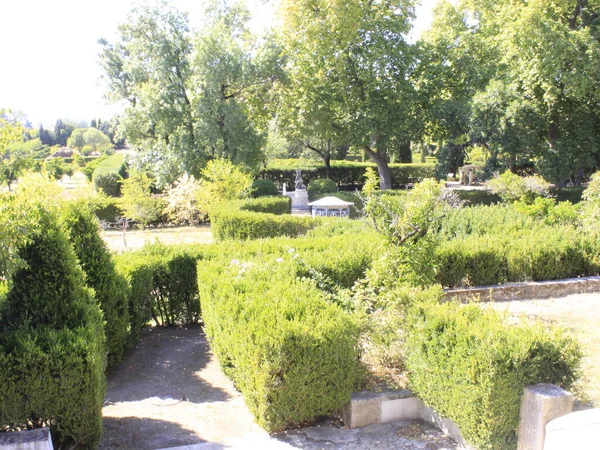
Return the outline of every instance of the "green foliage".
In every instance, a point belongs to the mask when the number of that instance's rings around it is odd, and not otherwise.
[[[307,186],[307,191],[310,201],[314,201],[316,195],[323,194],[332,194],[337,192],[338,188],[334,181],[325,178],[323,179],[315,179],[310,181]]]
[[[77,128],[73,130],[67,142],[68,146],[82,151],[84,148],[90,152],[106,150],[112,148],[110,140],[106,135],[96,128],[91,127],[89,128]]]
[[[528,203],[517,200],[514,204],[515,210],[544,222],[549,225],[557,224],[560,225],[565,225],[569,224],[574,225],[578,223],[580,214],[577,208],[571,203],[567,201],[565,202],[556,203],[555,199],[542,197],[536,197],[532,203]]]
[[[280,195],[276,185],[273,180],[263,179],[257,179],[253,181],[251,188],[251,196],[255,198],[257,197],[270,196]]]
[[[600,265],[598,241],[584,236],[573,227],[551,227],[538,225],[526,230],[508,231],[507,227],[502,233],[492,234],[474,235],[455,239],[442,243],[436,251],[435,257],[438,265],[437,280],[444,286],[450,287],[465,285],[483,286],[509,282],[540,281],[600,274]]]
[[[109,223],[116,223],[119,218],[123,216],[123,212],[121,208],[121,199],[112,197],[100,196],[90,200],[90,206],[99,221]]]
[[[506,172],[498,177],[491,180],[486,184],[493,194],[497,194],[506,202],[512,202],[518,200],[527,203],[532,203],[536,197],[548,197],[550,194],[550,188],[549,183],[542,178],[538,176],[521,177],[510,172]]]
[[[455,191],[456,195],[465,202],[465,206],[486,205],[490,205],[498,203],[502,200],[499,195],[491,193],[490,191],[484,190],[474,190],[460,189]]]
[[[251,188],[252,180],[251,175],[244,172],[229,161],[225,160],[211,160],[202,171],[202,178],[200,186],[196,193],[196,197],[199,210],[204,213],[210,213],[211,208],[220,203],[227,201],[235,200],[247,197]]]
[[[120,195],[121,189],[120,183],[127,174],[127,168],[123,154],[114,154],[98,163],[92,174],[92,181],[97,190],[101,190],[108,196],[116,197]]]
[[[259,213],[263,213],[279,215],[290,214],[291,212],[291,197],[278,195],[279,196],[265,197],[245,200],[238,203],[240,211],[250,211]],[[231,208],[236,208],[233,204]]]
[[[213,209],[211,213],[211,229],[214,237],[219,240],[235,239],[242,240],[269,238],[281,236],[295,237],[303,235],[309,230],[318,225],[319,221],[308,217],[298,217],[287,215],[277,215],[238,210],[231,204],[225,204],[218,208]]]
[[[94,158],[86,164],[86,165],[82,170],[87,179],[91,182],[93,177],[93,173],[99,164],[106,160],[108,157],[107,155],[103,155],[96,158]]]
[[[86,204],[80,202],[76,204],[69,204],[63,211],[63,218],[70,241],[75,251],[81,267],[86,275],[86,284],[94,290],[96,298],[104,315],[106,340],[109,366],[119,363],[123,357],[128,338],[129,319],[128,314],[128,287],[125,279],[117,274],[110,253],[101,237],[97,220]]]
[[[85,286],[85,278],[56,214],[37,203],[37,223],[29,231],[28,239],[18,246],[18,255],[27,265],[15,271],[0,309],[0,390],[5,400],[0,411],[1,427],[24,427],[28,421],[39,426],[45,423],[52,428],[57,447],[74,445],[83,448],[96,448],[102,431],[101,416],[105,385],[104,370],[106,365],[102,315],[91,290]],[[48,380],[54,380],[49,386]]]
[[[129,178],[122,181],[122,198],[120,204],[125,217],[134,221],[140,224],[143,230],[150,222],[156,221],[160,216],[164,208],[164,203],[162,199],[156,198],[151,195],[151,187],[153,183],[152,179],[142,172],[132,172]]]
[[[72,167],[66,163],[63,158],[57,157],[48,160],[44,162],[43,167],[44,171],[51,179],[55,180],[59,180],[66,174],[72,174]]]
[[[593,175],[591,180],[583,195],[583,200],[581,204],[582,224],[583,229],[589,232],[598,232],[600,229],[600,172],[598,172]]]
[[[467,442],[479,449],[515,449],[521,399],[524,386],[539,383],[551,383],[568,389],[576,379],[582,355],[576,342],[559,331],[546,329],[542,324],[528,325],[524,323],[512,325],[498,313],[472,305],[464,306],[452,303],[441,305],[432,303],[415,307],[410,317],[405,359],[412,390],[429,406],[458,425]]]
[[[167,247],[160,245],[145,246],[140,252],[118,255],[115,259],[117,271],[128,281],[130,290],[129,303],[130,330],[129,347],[136,344],[141,328],[152,319],[158,325],[178,325],[192,323],[196,323],[200,317],[196,279],[196,265],[198,260],[202,258],[204,248]]]
[[[288,188],[295,186],[295,169],[301,169],[304,182],[310,184],[311,180],[329,178],[342,190],[350,190],[361,188],[364,183],[364,174],[367,167],[375,168],[374,164],[345,161],[332,161],[329,176],[324,167],[304,160],[274,160],[262,174],[264,178],[272,180],[281,186],[285,183]],[[434,176],[435,164],[389,164],[390,168],[393,188],[400,188],[410,184],[419,182],[426,178],[430,178]]]
[[[196,195],[199,185],[193,177],[186,174],[176,180],[172,186],[166,189],[167,206],[165,212],[171,223],[180,224],[194,225],[198,223],[200,219],[200,213],[197,206]]]
[[[200,263],[198,270],[198,283],[206,332],[212,348],[226,373],[233,379],[258,423],[270,431],[277,431],[289,426],[298,425],[338,410],[349,399],[352,392],[356,389],[360,374],[358,362],[358,327],[355,321],[334,305],[328,304],[312,280],[296,278],[294,262],[221,261]]]

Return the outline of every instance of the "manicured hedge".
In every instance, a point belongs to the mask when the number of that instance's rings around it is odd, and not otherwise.
[[[541,281],[600,274],[600,242],[584,235],[573,228],[543,227],[539,226],[532,229],[503,234],[477,235],[454,239],[441,244],[436,251],[436,258],[438,266],[437,279],[445,288],[463,285],[481,286],[500,284],[508,282]]]
[[[120,198],[108,197],[96,199],[90,202],[90,206],[98,219],[103,222],[110,223],[116,223],[119,218],[123,216],[123,211],[120,204],[121,200]]]
[[[272,180],[261,179],[257,179],[253,181],[251,189],[251,196],[255,198],[259,197],[270,196],[275,196],[280,195],[276,185]]]
[[[409,320],[409,329],[405,350],[405,361],[412,390],[429,406],[456,423],[467,442],[479,449],[499,450],[516,448],[517,430],[521,397],[525,386],[538,383],[551,383],[568,389],[576,379],[581,356],[577,343],[558,332],[547,329],[540,325],[510,324],[498,313],[472,305],[465,306],[449,303],[444,305],[430,304],[415,307]]]
[[[238,203],[240,210],[247,211],[279,215],[290,214],[291,212],[291,197],[279,195],[277,196],[267,196],[254,199],[248,199]],[[237,206],[234,203],[232,207]]]
[[[127,342],[129,321],[128,306],[128,285],[124,278],[115,271],[114,263],[105,243],[100,236],[98,221],[84,202],[68,204],[63,211],[63,218],[69,238],[82,268],[86,275],[86,284],[94,289],[96,298],[104,315],[106,340],[109,365],[114,365],[122,360]]]
[[[12,275],[10,287],[0,307],[0,421],[0,429],[16,430],[30,424],[34,426],[50,425],[56,447],[95,448],[99,441],[102,429],[102,409],[105,386],[104,370],[106,363],[102,314],[91,290],[85,286],[85,278],[57,215],[41,207],[36,207],[37,222],[24,244],[17,249],[19,257],[28,265]]]
[[[92,181],[96,189],[101,189],[106,195],[115,197],[120,195],[120,182],[126,175],[127,171],[127,167],[125,162],[125,158],[123,154],[114,154],[99,163],[92,175]]]
[[[233,379],[258,423],[271,432],[290,426],[302,424],[338,410],[348,401],[360,378],[358,341],[359,329],[355,321],[338,307],[325,301],[322,293],[311,279],[296,277],[294,261],[264,263],[250,260],[238,261],[222,260],[198,263],[198,283],[206,332],[213,350],[227,374]]]
[[[295,237],[305,234],[309,230],[318,225],[319,221],[308,217],[297,217],[288,215],[284,212],[290,209],[289,197],[280,197],[276,198],[264,198],[235,202],[231,202],[217,206],[210,212],[211,228],[214,237],[219,240],[235,239],[240,240],[247,240],[282,236]],[[278,214],[267,213],[271,211]]]
[[[184,247],[156,245],[152,245],[134,253],[127,253],[116,256],[115,260],[117,271],[127,280],[130,292],[128,309],[130,318],[129,347],[137,342],[141,330],[151,319],[158,325],[170,325],[196,323],[200,317],[196,280],[196,264],[198,259],[202,258],[202,247]]]
[[[287,163],[285,167],[269,166],[262,173],[262,177],[268,179],[273,180],[280,187],[285,183],[288,189],[292,189],[295,184],[296,168],[302,169],[302,177],[306,186],[313,180],[327,178],[327,175],[324,166],[314,167],[302,167],[303,163],[300,160],[297,167],[291,169]],[[367,167],[376,167],[371,163],[355,163],[347,161],[332,161],[332,165],[329,178],[334,181],[340,190],[350,190],[362,187],[364,183],[364,175]],[[435,164],[390,164],[393,188],[399,188],[412,183],[416,183],[426,178],[433,178],[435,174]]]

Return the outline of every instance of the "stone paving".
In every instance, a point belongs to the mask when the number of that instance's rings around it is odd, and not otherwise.
[[[271,436],[255,423],[240,393],[236,391],[231,381],[224,376],[199,327],[154,329],[144,332],[138,348],[128,355],[125,361],[109,374],[106,399],[104,410],[104,435],[99,449],[138,450],[166,449],[183,450],[258,449],[262,450],[307,449],[375,450],[384,449],[415,450],[452,450],[461,448],[438,430],[421,421],[410,421],[373,425],[357,429],[349,429],[333,418],[316,426],[288,431]]]

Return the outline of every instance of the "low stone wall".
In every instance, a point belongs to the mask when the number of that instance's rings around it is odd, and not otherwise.
[[[380,392],[362,392],[353,394],[351,401],[343,408],[342,417],[345,425],[350,428],[356,428],[379,423],[386,423],[404,420],[423,420],[435,426],[467,450],[476,450],[465,442],[457,425],[449,419],[443,418],[426,405],[409,390],[392,390]]]
[[[467,450],[477,450],[465,441],[458,426],[451,420],[441,416],[431,408],[427,406],[409,390],[391,390],[380,392],[362,392],[353,394],[350,402],[343,408],[342,417],[345,425],[350,428],[356,428],[379,423],[386,423],[404,420],[423,420],[435,426],[460,445]],[[560,447],[548,447],[551,437],[547,439],[546,434],[546,427],[552,420],[571,413],[573,405],[573,395],[556,386],[548,384],[539,384],[526,387],[523,394],[520,412],[520,421],[518,435],[518,450],[544,450],[544,442],[546,441],[547,450],[556,450]],[[555,428],[561,429],[560,422]],[[600,415],[596,416],[600,421]]]
[[[53,446],[50,431],[47,427],[38,429],[16,432],[0,433],[0,450],[53,450]]]
[[[450,289],[444,290],[444,294],[443,301],[448,301],[453,299],[457,299],[464,302],[474,298],[478,298],[482,301],[504,301],[528,299],[538,299],[560,297],[574,294],[591,293],[600,292],[600,276],[592,276],[572,279],[537,282],[511,283],[503,285],[474,287],[470,288]]]

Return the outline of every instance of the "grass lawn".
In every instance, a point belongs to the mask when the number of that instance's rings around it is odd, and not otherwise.
[[[214,242],[209,224],[195,227],[150,228],[143,230],[128,230],[125,234],[125,241],[121,230],[114,230],[102,231],[101,234],[108,246],[110,250],[117,252],[136,250],[141,248],[147,243],[160,242],[167,245],[179,244],[200,243],[208,244]]]
[[[576,397],[575,409],[600,408],[600,293],[595,294],[578,294],[556,299],[528,300],[504,302],[497,302],[492,304],[494,308],[500,311],[507,311],[512,315],[525,315],[530,318],[536,318],[555,323],[565,328],[580,341],[584,355],[582,368],[583,372],[583,378],[574,393]]]

